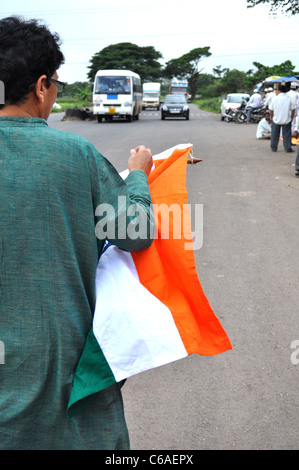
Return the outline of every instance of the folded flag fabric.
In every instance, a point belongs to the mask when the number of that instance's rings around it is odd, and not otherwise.
[[[174,147],[154,157],[154,166],[149,178],[149,185],[154,208],[164,203],[168,208],[173,204],[180,208],[184,223],[181,227],[181,236],[178,238],[176,225],[169,223],[169,237],[162,236],[162,222],[160,214],[155,212],[156,234],[152,245],[145,250],[132,253],[125,252],[107,243],[99,260],[96,277],[96,305],[92,328],[87,338],[74,378],[68,408],[68,417],[74,416],[85,406],[94,394],[114,384],[144,371],[161,366],[194,354],[206,356],[214,355],[232,349],[230,340],[213,311],[204,293],[197,274],[193,249],[185,249],[192,239],[186,184],[186,164],[193,145],[187,144]]]
[[[291,139],[291,143],[294,145],[299,145],[299,138],[292,137]],[[283,140],[283,138],[284,137],[280,136],[280,140]]]

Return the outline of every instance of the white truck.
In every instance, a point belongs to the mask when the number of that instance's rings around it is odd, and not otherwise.
[[[160,100],[161,84],[157,82],[153,83],[152,82],[150,83],[143,83],[143,89],[142,108],[143,110],[147,108],[155,108],[159,111],[160,105]]]

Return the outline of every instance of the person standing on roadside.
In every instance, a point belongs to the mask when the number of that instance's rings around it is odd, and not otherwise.
[[[280,134],[282,132],[284,150],[288,153],[293,151],[291,147],[291,143],[292,133],[291,128],[293,117],[294,119],[295,106],[292,102],[291,98],[286,94],[287,89],[285,85],[281,84],[278,89],[278,94],[273,98],[269,107],[272,123],[271,136],[271,140],[270,145],[272,152],[276,152],[277,150]]]
[[[296,82],[291,82],[290,89],[286,94],[291,98],[292,103],[295,107],[294,117],[292,121],[292,133],[294,130],[295,122],[298,111],[299,101],[299,94],[297,90],[298,87]]]
[[[266,108],[269,108],[271,102],[273,98],[274,96],[275,98],[275,92],[274,92],[272,87],[270,87],[265,90],[266,94],[266,95],[262,103],[262,106]]]
[[[109,222],[116,228],[107,241],[123,250],[132,252],[145,249],[152,244],[154,221],[148,178],[153,162],[151,151],[142,145],[131,150],[128,160],[129,175],[124,181],[113,166],[90,142],[72,133],[58,131],[48,126],[47,121],[60,87],[64,85],[59,79],[57,71],[64,60],[60,47],[60,38],[37,20],[27,20],[17,17],[0,19],[0,78],[5,88],[5,102],[0,105],[0,158],[1,174],[0,197],[0,338],[5,347],[5,364],[0,364],[0,450],[129,450],[129,437],[125,419],[120,385],[116,384],[94,395],[91,404],[72,418],[67,418],[67,408],[74,374],[92,324],[96,297],[96,270],[105,240],[104,228],[95,233],[97,222],[103,220],[96,210],[104,206],[104,218],[109,205]],[[130,215],[132,205],[138,211],[141,226],[145,228],[143,235],[133,239],[129,238],[129,229],[136,224],[135,216]]]

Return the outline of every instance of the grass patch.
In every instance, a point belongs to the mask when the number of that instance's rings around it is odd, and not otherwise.
[[[93,106],[92,102],[85,101],[81,101],[74,99],[68,98],[67,100],[63,100],[63,98],[61,98],[56,100],[56,103],[60,105],[61,109],[54,108],[53,107],[51,112],[54,113],[65,112],[66,110],[67,109],[91,107]]]
[[[197,104],[200,109],[219,114],[221,109],[221,101],[218,99],[220,98],[208,98],[206,99],[194,100],[193,103]]]

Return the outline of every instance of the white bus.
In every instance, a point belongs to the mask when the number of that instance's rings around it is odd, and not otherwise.
[[[142,109],[142,93],[141,80],[139,75],[129,70],[99,70],[96,75],[94,83],[93,94],[93,114],[97,116],[98,122],[101,122],[103,118],[110,121],[114,117],[121,117],[125,118],[130,122],[134,119],[139,119],[139,115]]]

